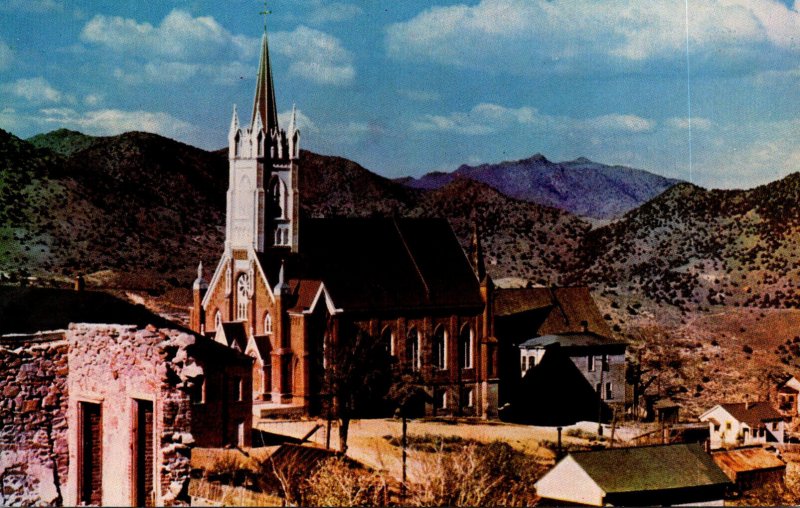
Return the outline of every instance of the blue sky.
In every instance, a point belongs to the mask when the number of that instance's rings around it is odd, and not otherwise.
[[[297,103],[304,147],[323,153],[345,156],[384,176],[419,175],[432,170],[452,170],[460,165],[520,159],[539,152],[556,161],[584,156],[603,163],[628,165],[712,187],[749,187],[777,179],[800,168],[800,13],[796,2],[772,0],[582,0],[376,1],[269,0],[269,36],[279,111],[286,113]],[[224,147],[233,103],[249,115],[255,79],[263,3],[256,0],[0,0],[0,127],[23,137],[64,127],[99,136],[144,129],[208,149]]]

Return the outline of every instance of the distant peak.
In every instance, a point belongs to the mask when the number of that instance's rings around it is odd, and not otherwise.
[[[589,164],[594,162],[587,158],[582,156],[578,158],[573,161],[572,162],[580,164]]]
[[[550,162],[544,155],[540,153],[537,153],[530,157],[531,158],[521,160],[520,162],[537,163],[550,163]]]

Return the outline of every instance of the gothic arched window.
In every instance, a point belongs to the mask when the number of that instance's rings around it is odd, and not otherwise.
[[[241,274],[237,281],[237,305],[236,307],[237,311],[236,316],[238,321],[243,321],[247,320],[247,315],[249,292],[249,278],[247,274]]]
[[[277,177],[273,177],[270,183],[269,193],[272,205],[273,217],[286,218],[286,191],[285,184]]]
[[[444,326],[440,325],[435,328],[432,343],[432,363],[435,368],[443,370],[447,368],[447,335]]]
[[[264,319],[264,333],[267,334],[271,334],[273,330],[272,325],[272,320],[271,316],[269,312],[266,312]]]
[[[396,355],[395,354],[394,334],[392,332],[391,327],[387,326],[381,331],[381,341],[384,347],[388,353],[392,356]]]
[[[459,361],[461,369],[468,369],[473,367],[473,332],[469,325],[464,325],[459,335]]]
[[[414,371],[420,369],[420,358],[419,351],[420,347],[419,340],[419,334],[416,327],[411,327],[408,331],[406,338],[405,349],[405,358],[407,365],[411,367]]]

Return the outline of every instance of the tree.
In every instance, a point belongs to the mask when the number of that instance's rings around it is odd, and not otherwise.
[[[397,370],[394,380],[389,390],[387,397],[396,409],[396,414],[402,418],[402,483],[403,495],[405,494],[407,475],[407,419],[424,412],[424,404],[430,401],[430,397],[424,387],[424,382],[419,372],[411,370],[403,371]]]
[[[352,418],[377,416],[385,411],[385,397],[390,387],[392,375],[392,359],[382,342],[362,330],[356,329],[349,333],[341,334],[338,343],[327,345],[327,367],[324,373],[325,382],[328,392],[328,398],[339,424],[340,452],[346,455],[349,425]]]

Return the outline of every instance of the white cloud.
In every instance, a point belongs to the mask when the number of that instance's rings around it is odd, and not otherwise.
[[[534,108],[525,106],[518,108],[508,108],[497,104],[483,103],[475,106],[468,112],[455,112],[448,115],[426,115],[412,123],[412,129],[420,131],[447,131],[469,135],[486,135],[521,126],[537,129],[553,131],[573,131],[577,130],[634,133],[652,132],[656,125],[655,121],[634,115],[612,114],[586,119],[579,119],[541,114]]]
[[[667,119],[666,124],[674,129],[687,130],[690,128],[698,130],[708,130],[712,128],[712,122],[708,119],[700,117],[694,117],[690,119],[687,117],[678,118],[678,117]]]
[[[30,103],[36,104],[49,103],[59,103],[64,99],[64,95],[50,84],[47,80],[42,77],[36,77],[34,78],[27,78],[19,79],[13,83],[5,84],[1,87],[3,92],[8,93],[16,97],[24,99]]]
[[[132,111],[126,111],[115,109],[105,109],[81,112],[68,108],[47,108],[41,110],[36,123],[53,124],[62,127],[74,128],[86,133],[96,135],[114,135],[129,131],[144,131],[159,134],[173,138],[186,138],[188,133],[194,130],[193,126],[164,112]]]
[[[132,19],[113,16],[96,15],[85,25],[81,33],[81,39],[86,42],[102,45],[113,50],[137,55],[148,58],[159,57],[172,61],[191,62],[216,60],[220,58],[246,58],[255,54],[258,48],[257,40],[232,34],[225,29],[211,16],[194,17],[186,11],[175,9],[166,16],[157,27],[147,23],[140,23]]]
[[[481,0],[476,6],[459,5],[429,8],[408,21],[393,24],[387,28],[386,45],[389,55],[400,58],[430,60],[444,64],[519,73],[540,72],[543,66],[556,70],[565,70],[581,65],[634,68],[651,59],[679,60],[686,57],[686,19],[683,2],[672,0],[652,0],[642,3],[619,0]],[[796,54],[800,52],[797,36],[800,31],[800,12],[776,0],[703,0],[689,3],[689,46],[696,59],[706,64],[723,65],[727,58],[741,58],[743,54],[756,54],[765,47]]]
[[[11,48],[7,44],[0,40],[0,70],[7,68],[10,64],[13,59],[13,52]]]
[[[96,106],[103,102],[104,98],[101,94],[89,94],[85,96],[83,101],[85,105],[92,107]]]
[[[309,22],[316,25],[332,22],[337,22],[348,21],[364,13],[363,9],[357,5],[345,3],[337,2],[324,3],[320,1],[313,2],[316,6],[311,13],[309,18]]]
[[[301,132],[317,132],[320,130],[315,123],[299,109],[296,111],[297,127]],[[288,129],[291,120],[292,112],[291,110],[280,113],[278,114],[279,123],[284,129]]]
[[[304,26],[300,26],[291,32],[278,32],[271,36],[272,46],[277,52],[291,59],[289,74],[323,85],[347,85],[353,82],[356,74],[353,64],[353,56],[342,44],[340,40],[324,32]]]

